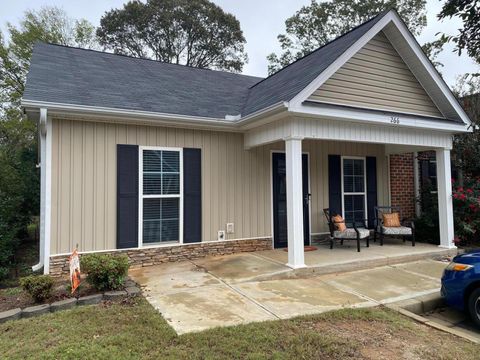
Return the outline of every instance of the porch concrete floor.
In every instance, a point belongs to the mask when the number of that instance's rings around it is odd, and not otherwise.
[[[401,243],[382,247],[374,245],[358,254],[354,246],[332,249],[321,247],[316,251],[306,253],[307,263],[317,269],[327,266],[337,270],[339,262],[343,263],[341,270],[346,269],[346,264],[353,264],[352,269],[360,267],[363,262],[371,268],[340,273],[327,271],[320,275],[314,271],[308,273],[291,270],[284,265],[287,253],[282,250],[278,250],[211,257],[185,262],[171,263],[131,270],[129,275],[141,285],[147,299],[165,318],[170,325],[179,333],[198,331],[218,326],[226,326],[252,322],[286,318],[306,314],[318,313],[344,307],[361,307],[393,302],[439,291],[441,274],[447,263],[427,258],[412,262],[396,264],[394,259],[404,259],[409,253],[415,261],[420,253],[429,258],[432,252],[440,256],[446,253],[435,246],[419,244],[415,248]],[[380,262],[386,260],[393,263],[388,265]],[[375,265],[372,260],[383,266]]]

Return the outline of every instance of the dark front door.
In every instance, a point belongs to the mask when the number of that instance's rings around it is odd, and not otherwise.
[[[273,193],[273,203],[274,247],[277,248],[287,247],[288,242],[287,237],[287,207],[286,184],[286,162],[284,153],[273,153],[272,157]],[[308,189],[309,189],[308,178],[308,155],[303,153],[302,158],[303,197],[304,239],[304,244],[309,246],[310,240],[309,211],[309,199],[310,195]]]

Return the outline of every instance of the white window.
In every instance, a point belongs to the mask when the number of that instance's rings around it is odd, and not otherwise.
[[[359,225],[364,226],[367,218],[366,209],[367,198],[366,193],[366,162],[364,157],[342,157],[342,201],[343,217],[347,223],[352,223],[354,222]]]
[[[139,162],[139,232],[139,246],[146,245],[170,243],[175,242],[182,243],[183,215],[183,184],[182,161],[182,149],[172,148],[140,147]]]

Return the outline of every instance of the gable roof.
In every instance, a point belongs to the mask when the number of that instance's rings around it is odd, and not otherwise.
[[[228,125],[255,117],[256,113],[283,107],[294,113],[304,111],[300,104],[371,38],[380,31],[384,31],[389,39],[399,43],[394,46],[440,110],[449,119],[460,123],[470,124],[469,119],[441,77],[426,56],[394,9],[381,13],[327,44],[292,63],[265,79],[238,74],[190,67],[89,50],[40,43],[35,45],[22,103],[26,107],[46,107],[107,113],[142,114],[153,118],[162,117],[181,119],[213,121]]]

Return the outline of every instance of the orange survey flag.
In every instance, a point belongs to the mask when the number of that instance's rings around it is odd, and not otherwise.
[[[80,264],[77,249],[74,249],[73,253],[72,254],[69,258],[70,271],[71,289],[71,293],[73,294],[80,284],[81,280],[80,273]]]

